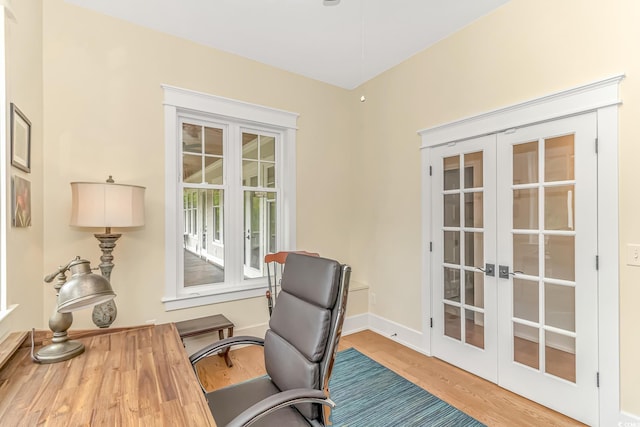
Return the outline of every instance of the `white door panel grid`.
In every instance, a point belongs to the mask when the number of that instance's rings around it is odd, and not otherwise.
[[[591,425],[598,423],[598,391],[597,387],[598,357],[597,197],[596,116],[590,113],[431,148],[429,158],[432,166],[431,187],[431,231],[432,349],[433,355],[522,395]]]
[[[432,342],[434,355],[466,370],[493,382],[497,382],[497,341],[496,290],[495,276],[485,275],[487,264],[495,264],[496,239],[495,208],[496,163],[495,144],[496,136],[492,135],[434,148],[431,152],[433,189],[432,193],[433,243],[432,271],[433,295],[433,324],[434,330]]]
[[[498,264],[510,268],[506,279],[498,279],[498,339],[499,343],[498,384],[591,425],[598,421],[598,392],[597,385],[598,363],[597,186],[596,115],[592,113],[500,133],[497,139],[499,172],[497,196],[498,244]]]

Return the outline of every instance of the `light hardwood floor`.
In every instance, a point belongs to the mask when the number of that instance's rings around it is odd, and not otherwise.
[[[489,426],[579,426],[583,424],[537,404],[435,358],[425,356],[371,331],[365,331],[341,337],[340,350],[352,347],[428,391]],[[227,368],[222,357],[212,357],[200,363],[198,368],[202,382],[207,389],[212,390],[240,381],[264,374],[264,369],[262,348],[253,346],[231,351],[230,355],[234,363],[233,368]]]

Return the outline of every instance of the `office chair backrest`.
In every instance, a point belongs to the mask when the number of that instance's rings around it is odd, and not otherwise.
[[[328,259],[292,253],[288,256],[282,279],[282,287],[269,324],[270,328],[265,335],[264,353],[266,370],[274,383],[281,391],[298,388],[308,388],[321,389],[328,387],[328,382],[342,329],[350,272],[350,268]],[[311,420],[322,419],[323,415],[318,406],[313,404],[300,404],[295,407],[307,418]]]

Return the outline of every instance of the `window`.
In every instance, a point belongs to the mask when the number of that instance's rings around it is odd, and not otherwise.
[[[266,284],[266,271],[263,261],[265,254],[279,250],[292,249],[295,238],[295,138],[296,114],[167,86],[163,86],[165,98],[166,218],[166,265],[165,306],[168,310],[263,295]]]

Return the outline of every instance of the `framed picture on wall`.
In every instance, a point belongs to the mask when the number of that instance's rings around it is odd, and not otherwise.
[[[14,103],[11,103],[11,164],[17,168],[29,173],[31,160],[30,156],[31,152],[31,123],[27,118],[18,108]]]
[[[12,225],[15,227],[27,227],[31,226],[31,190],[30,181],[27,180],[18,176],[14,176],[12,182]]]

